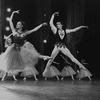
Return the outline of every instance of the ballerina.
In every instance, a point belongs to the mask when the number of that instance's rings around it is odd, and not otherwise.
[[[86,68],[79,68],[81,69],[77,70],[77,74],[78,73],[76,77],[77,78],[80,80],[84,78],[88,77],[91,82],[91,77],[92,75],[88,69]],[[83,59],[82,58],[81,63],[84,65],[88,65],[88,63]]]
[[[68,62],[68,60],[64,57],[61,55],[64,60],[65,60],[65,64],[69,64],[67,65],[65,65],[61,72],[61,76],[62,76],[61,80],[65,79],[63,78],[66,77],[71,76],[72,80],[74,80],[73,74],[74,76],[76,73],[71,66],[72,66],[72,64]]]
[[[29,50],[25,49],[23,46],[25,42],[26,39],[25,38],[26,36],[32,33],[33,33],[39,29],[43,26],[44,26],[48,24],[46,23],[45,22],[34,28],[30,30],[24,31],[23,32],[23,28],[25,24],[23,21],[18,21],[16,25],[16,26],[15,28],[12,21],[14,14],[19,14],[19,10],[15,11],[13,11],[9,19],[8,20],[8,21],[10,25],[11,30],[12,32],[13,44],[7,48],[5,52],[4,52],[0,58],[0,70],[2,70],[6,72],[2,78],[2,81],[4,81],[6,74],[7,72],[9,76],[10,75],[13,76],[14,80],[17,80],[15,76],[20,72],[23,71],[26,65],[26,63],[24,61],[25,57],[23,57],[22,52],[26,51],[29,52]],[[34,51],[35,55],[35,57],[39,57],[40,55],[40,54]]]

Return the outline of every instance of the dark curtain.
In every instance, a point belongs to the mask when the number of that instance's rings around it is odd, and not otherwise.
[[[4,18],[3,20],[4,12],[4,1],[2,0],[0,0],[0,53],[3,52],[4,48],[3,47],[3,33],[2,35],[3,31],[3,22]]]
[[[71,29],[72,29],[79,26],[84,25],[84,0],[67,0],[67,7],[66,16],[67,14],[66,21],[66,28]],[[82,29],[74,33],[68,34],[66,41],[67,39],[67,45],[68,47],[71,51],[74,56],[76,56],[76,44],[79,44],[82,39],[84,32],[84,30]]]
[[[50,7],[51,3],[50,4],[51,0],[37,0],[37,23],[38,25],[44,22],[47,22],[48,24],[50,17],[51,13],[50,15],[51,11],[51,5]],[[45,38],[46,40],[50,31],[50,29],[49,25],[47,26],[45,26],[41,28],[38,32],[38,38],[40,45],[39,43],[40,48],[39,52],[41,53],[39,54],[45,55],[45,51],[44,48],[45,50],[45,45],[43,41]],[[40,68],[38,69],[42,68],[41,69],[40,73],[41,71],[42,73],[45,67],[45,64],[43,60],[40,60],[39,65]]]

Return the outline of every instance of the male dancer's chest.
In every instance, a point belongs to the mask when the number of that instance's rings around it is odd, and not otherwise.
[[[65,35],[65,31],[63,30],[58,30],[58,34],[61,40],[64,39]]]

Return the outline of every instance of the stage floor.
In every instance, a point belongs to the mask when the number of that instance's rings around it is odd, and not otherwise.
[[[76,80],[75,81],[69,80],[58,81],[54,80],[46,80],[48,81],[42,80],[37,81],[31,80],[33,81],[28,80],[26,81],[20,80],[16,81],[10,80],[6,80],[2,82],[0,80],[0,100],[100,100],[100,80],[91,80],[93,81],[85,80],[80,80],[82,81]]]

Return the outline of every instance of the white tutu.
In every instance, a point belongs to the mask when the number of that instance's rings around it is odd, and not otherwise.
[[[21,55],[23,59],[23,60],[26,65],[30,63],[32,65],[33,65],[37,64],[40,54],[38,53],[34,47],[30,42],[26,42],[22,48],[21,51]]]
[[[26,77],[30,76],[34,76],[34,73],[36,75],[40,74],[39,73],[34,66],[30,65],[26,65],[26,66],[23,71],[22,70],[21,76],[25,76],[23,77],[28,76]]]
[[[81,68],[77,76],[75,77],[80,78],[84,78],[89,76],[89,77],[93,75],[86,69],[83,69]]]
[[[36,75],[40,73],[36,70],[35,66],[38,62],[40,54],[38,53],[34,47],[30,42],[26,42],[22,48],[21,51],[21,55],[23,59],[25,66],[24,70],[22,72],[21,76],[33,76],[35,74]]]
[[[61,76],[66,77],[64,76],[68,76],[75,75],[77,73],[71,68],[73,67],[67,66],[68,67],[65,66],[61,72]]]
[[[61,75],[60,71],[54,66],[52,64],[51,66],[46,68],[43,73],[43,77],[48,77],[48,78]]]
[[[22,48],[19,49],[13,44],[7,48],[5,52],[0,55],[0,70],[7,72],[12,71],[18,71],[16,72],[23,70],[24,66],[24,62],[23,61],[19,50]]]

